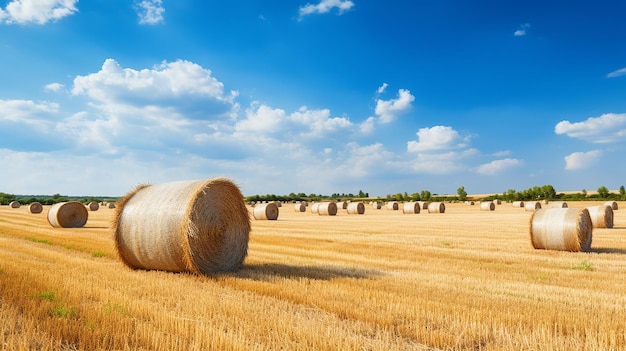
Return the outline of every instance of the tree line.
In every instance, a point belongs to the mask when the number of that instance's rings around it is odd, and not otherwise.
[[[101,202],[114,202],[120,199],[116,197],[103,197],[81,196],[64,196],[59,194],[47,195],[17,195],[0,192],[0,205],[7,205],[13,201],[17,201],[21,204],[29,204],[37,201],[43,205],[52,205],[60,202],[77,201],[87,204],[93,201],[100,203]]]

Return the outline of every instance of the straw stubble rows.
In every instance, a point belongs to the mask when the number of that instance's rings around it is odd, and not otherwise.
[[[592,253],[575,253],[532,249],[529,236],[529,220],[531,213],[504,203],[492,211],[481,211],[477,205],[447,204],[445,214],[409,214],[385,209],[375,210],[367,205],[364,215],[349,215],[341,208],[335,216],[319,216],[308,211],[300,213],[283,206],[277,221],[251,221],[249,252],[243,268],[237,272],[210,276],[127,269],[116,256],[110,226],[115,211],[104,209],[91,213],[84,228],[50,228],[43,214],[29,214],[26,208],[0,207],[0,350],[108,349],[251,350],[365,350],[457,350],[548,349],[589,350],[625,349],[626,345],[626,274],[626,217],[616,210],[614,229],[593,229]],[[570,203],[570,207],[588,206],[594,203]]]

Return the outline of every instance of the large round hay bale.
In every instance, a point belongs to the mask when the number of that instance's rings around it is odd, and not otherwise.
[[[525,207],[524,207],[526,211],[535,211],[542,208],[541,203],[537,201],[529,201],[531,202],[526,202]]]
[[[335,216],[337,213],[337,204],[334,202],[322,202],[320,203],[319,204],[318,211],[318,215],[331,216]]]
[[[430,204],[430,202],[424,201],[420,201],[418,202],[423,210],[428,210],[428,208]]]
[[[269,203],[261,204],[254,207],[253,211],[253,215],[256,220],[277,220],[279,214],[279,210],[278,205],[274,201]]]
[[[320,203],[318,202],[311,204],[311,212],[314,214],[318,214],[319,212],[319,207]]]
[[[372,202],[372,207],[375,209],[381,209],[382,207],[382,203],[379,201],[376,201]]]
[[[39,202],[33,202],[29,204],[28,209],[29,213],[36,214],[38,214],[42,212],[43,211],[43,207],[41,203]]]
[[[99,209],[99,205],[98,202],[92,201],[87,204],[87,209],[91,211],[97,211]]]
[[[397,201],[391,201],[386,204],[387,209],[390,210],[397,210],[399,209],[399,205]]]
[[[607,205],[601,205],[595,206],[587,207],[591,220],[593,228],[613,228],[614,222],[614,215],[612,207]]]
[[[577,252],[581,251],[590,252],[592,237],[592,224],[588,209],[560,208],[549,208],[547,209],[538,209],[530,216],[530,236],[532,246],[536,249],[542,249]]]
[[[428,205],[428,213],[445,213],[445,204],[442,202],[433,202]]]
[[[301,203],[296,203],[294,206],[294,211],[297,212],[305,212],[307,206],[305,204]]]
[[[407,202],[403,204],[403,214],[419,214],[421,210],[421,207],[419,203],[417,202]]]
[[[547,206],[547,208],[568,208],[568,206],[567,202],[563,201],[558,201],[554,202],[550,202]]]
[[[496,204],[492,201],[484,201],[486,202],[481,202],[480,206],[480,210],[483,211],[494,211],[496,206]]]
[[[618,209],[618,203],[614,201],[608,201],[603,204],[611,207],[613,211],[617,211]]]
[[[16,201],[11,201],[9,204],[10,208],[20,208],[21,206],[20,202]]]
[[[352,202],[348,204],[347,209],[347,213],[350,214],[364,214],[365,210],[365,206],[364,203],[360,202]]]
[[[525,203],[522,201],[515,201],[512,203],[513,207],[525,208]]]
[[[61,228],[79,228],[84,226],[88,219],[88,212],[85,206],[81,202],[75,201],[70,201],[68,202],[63,202],[55,204],[49,209],[47,216],[48,221],[52,227]]]
[[[191,272],[201,274],[239,269],[246,257],[251,226],[249,215],[243,196],[237,186],[227,178],[216,178],[207,180],[173,182],[154,185],[141,185],[129,193],[119,202],[113,227],[116,248],[121,259],[126,265],[134,269],[161,270],[175,272]]]

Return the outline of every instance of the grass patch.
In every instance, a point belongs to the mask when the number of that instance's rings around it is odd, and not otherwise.
[[[39,297],[43,300],[52,301],[50,302],[54,301],[55,296],[55,292],[53,291],[44,291],[39,294]]]
[[[94,257],[107,257],[107,254],[105,252],[99,251],[95,251],[97,252],[93,252],[92,255]]]
[[[76,316],[77,312],[76,308],[67,306],[63,303],[60,303],[56,305],[56,306],[53,310],[53,314],[58,317],[61,318],[71,318]]]
[[[594,271],[595,269],[592,265],[588,260],[584,260],[577,265],[573,266],[572,269],[579,270],[590,271]]]
[[[28,237],[27,240],[38,243],[42,243],[50,245],[52,245],[52,244],[49,240],[36,238],[34,237]]]

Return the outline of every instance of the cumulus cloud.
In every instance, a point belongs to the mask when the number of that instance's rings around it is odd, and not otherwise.
[[[316,14],[324,14],[330,12],[332,9],[337,8],[340,14],[341,14],[349,10],[355,5],[353,1],[347,0],[322,0],[317,4],[307,4],[299,8],[299,14],[301,18],[307,15]]]
[[[29,23],[44,24],[51,21],[55,21],[67,16],[71,15],[77,11],[76,4],[79,0],[13,0],[7,4],[5,9],[0,11],[0,21],[10,24],[12,23],[25,24]]]
[[[378,121],[381,123],[389,123],[395,120],[399,115],[409,111],[412,107],[412,103],[416,98],[411,94],[409,90],[403,89],[398,90],[398,96],[396,99],[386,100],[378,99],[375,109],[375,114],[379,116]],[[387,87],[383,84],[383,89]]]
[[[416,134],[418,137],[418,141],[409,141],[407,144],[407,152],[419,152],[451,149],[464,148],[470,137],[463,137],[455,130],[451,127],[447,126],[435,126],[431,128],[420,128]]]
[[[377,94],[381,94],[385,91],[388,86],[388,84],[387,83],[383,83],[377,90]]]
[[[530,28],[531,27],[529,23],[525,23],[525,24],[520,25],[518,29],[514,32],[514,36],[525,36]]]
[[[163,14],[165,10],[162,5],[162,0],[143,0],[135,3],[135,8],[139,17],[139,24],[145,24],[152,25],[157,24],[163,22]]]
[[[564,157],[566,163],[565,170],[575,170],[588,168],[596,164],[601,156],[603,151],[597,150],[593,150],[588,152],[575,152],[569,155]]]
[[[572,122],[565,120],[558,123],[555,127],[555,134],[564,134],[572,138],[580,139],[596,143],[611,143],[621,141],[626,138],[626,113],[618,114],[609,113],[596,117],[591,117],[584,121],[580,122]]]
[[[519,166],[522,162],[518,159],[506,158],[505,159],[495,160],[489,163],[483,164],[477,167],[476,172],[480,174],[487,175],[492,175],[500,173],[508,169]]]
[[[607,78],[612,78],[621,76],[626,75],[626,67],[624,68],[622,68],[609,73],[608,75],[607,73]]]
[[[48,84],[43,88],[47,91],[55,92],[59,92],[63,87],[63,84],[57,83],[51,83],[49,84]]]

